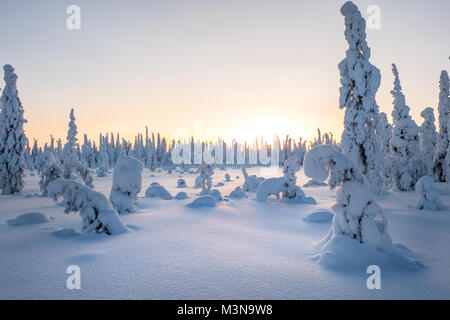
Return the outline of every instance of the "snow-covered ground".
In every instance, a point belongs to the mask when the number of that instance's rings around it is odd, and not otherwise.
[[[450,299],[450,211],[429,211],[414,209],[420,196],[414,193],[391,193],[378,200],[389,222],[388,229],[394,243],[398,244],[425,267],[412,271],[393,266],[381,267],[381,290],[368,290],[366,284],[367,276],[365,267],[355,266],[344,270],[325,267],[316,263],[313,258],[317,243],[326,236],[332,222],[313,223],[302,220],[310,213],[319,209],[330,209],[335,202],[335,193],[326,186],[303,188],[305,195],[315,197],[317,204],[286,203],[273,198],[264,203],[255,201],[256,193],[248,193],[248,198],[219,201],[217,207],[193,208],[185,207],[201,189],[193,189],[195,174],[152,172],[144,169],[142,190],[138,200],[138,212],[120,216],[132,232],[114,236],[100,235],[79,235],[81,220],[78,214],[63,214],[63,207],[50,199],[39,196],[38,176],[27,175],[22,196],[0,196],[0,299],[337,299]],[[223,182],[224,186],[216,187],[224,196],[243,183],[241,170],[232,169],[225,171],[216,169],[212,185]],[[180,200],[166,200],[144,197],[145,189],[156,180],[174,196],[182,190],[191,198]],[[81,290],[66,289],[66,267],[77,264],[81,269]],[[95,189],[109,197],[113,175],[94,179]],[[44,213],[48,219],[39,215],[30,215],[24,222],[40,219],[44,223],[35,224],[13,225],[7,221],[28,212]],[[443,203],[450,207],[450,194],[439,184]],[[266,175],[257,168],[251,168],[248,173],[267,176],[282,176],[281,172]],[[303,186],[308,180],[301,170],[298,174],[297,184]],[[179,178],[185,179],[189,188],[176,188]],[[225,182],[224,174],[228,172],[231,177],[231,182]]]

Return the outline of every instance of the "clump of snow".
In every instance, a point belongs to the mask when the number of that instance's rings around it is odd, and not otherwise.
[[[321,210],[317,210],[310,213],[305,217],[302,219],[306,222],[315,223],[324,223],[331,222],[333,218],[333,213],[328,210],[324,209],[319,209]]]
[[[45,214],[37,212],[29,212],[31,213],[26,213],[19,216],[13,219],[8,220],[6,221],[8,225],[13,226],[17,226],[35,224],[45,223],[50,221]]]
[[[80,233],[75,230],[71,228],[63,228],[63,229],[52,232],[49,234],[56,237],[65,239],[74,238],[81,235],[81,233]]]
[[[187,192],[180,192],[176,194],[175,199],[178,200],[186,199],[188,197],[186,193]]]
[[[231,198],[235,198],[237,199],[246,197],[245,191],[244,193],[241,188],[241,187],[238,186],[230,193],[228,197]]]
[[[222,201],[223,199],[219,190],[215,189],[213,189],[212,191],[211,189],[210,195],[214,197],[216,200],[217,201]]]
[[[89,188],[73,180],[59,180],[54,182],[49,186],[48,191],[49,195],[53,197],[55,201],[61,196],[64,198],[65,214],[72,212],[79,212],[82,220],[82,233],[105,233],[109,235],[114,235],[124,233],[130,231],[122,222],[116,211],[112,207],[109,201],[104,195]]]
[[[224,186],[224,183],[220,182],[218,182],[215,186],[217,187]]]
[[[178,179],[177,182],[177,188],[186,188],[187,186],[186,181],[183,179]]]
[[[201,196],[197,198],[192,202],[186,205],[188,207],[194,208],[207,207],[215,207],[216,205],[216,200],[213,196],[209,195],[204,195],[206,196]]]
[[[142,179],[143,163],[135,158],[128,156],[122,156],[117,161],[113,176],[113,183],[109,198],[114,208],[120,213],[131,213],[136,212],[135,205],[137,201],[137,194],[141,191]]]
[[[420,178],[415,187],[415,192],[420,195],[420,198],[417,205],[417,209],[432,210],[446,210],[447,208],[442,202],[439,196],[439,192],[435,185],[433,178],[429,176],[425,176]]]
[[[320,181],[312,179],[310,179],[307,183],[302,186],[305,187],[312,187],[327,186],[327,183]]]
[[[227,172],[225,175],[225,180],[226,182],[230,182],[231,180],[230,181],[230,176]]]
[[[158,197],[164,200],[172,200],[173,197],[172,196],[164,187],[158,184],[159,185],[151,185],[145,192],[145,197],[151,197],[149,198]]]

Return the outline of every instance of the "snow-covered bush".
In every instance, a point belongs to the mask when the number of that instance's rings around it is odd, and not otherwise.
[[[230,176],[227,172],[225,175],[225,180],[226,182],[230,182]]]
[[[103,232],[109,235],[114,235],[130,231],[123,223],[116,212],[112,207],[110,203],[104,195],[89,188],[75,181],[61,179],[50,184],[48,188],[48,194],[56,200],[60,197],[63,197],[66,214],[73,212],[79,212],[82,220],[82,233],[99,233]]]
[[[387,175],[391,175],[393,186],[399,190],[404,191],[409,191],[414,190],[415,184],[418,180],[425,172],[424,163],[419,146],[419,128],[409,114],[410,109],[405,103],[405,96],[403,95],[398,72],[395,64],[392,64],[392,69],[394,76],[394,88],[391,92],[394,98],[394,109],[392,113],[394,124],[393,134],[390,143],[391,153],[385,160],[385,166],[384,171]]]
[[[379,140],[375,132],[376,124],[378,117],[378,106],[374,97],[379,87],[381,78],[379,69],[372,65],[369,61],[371,53],[366,41],[366,23],[359,10],[352,2],[348,1],[341,8],[341,13],[345,18],[345,37],[349,45],[346,56],[339,64],[341,88],[340,93],[339,108],[345,109],[344,128],[341,141],[341,146],[343,150],[354,162],[362,173],[366,176],[371,190],[376,193],[382,193],[380,172],[382,159]]]
[[[3,67],[4,73],[4,78],[6,85],[0,98],[0,105],[1,109],[0,116],[0,188],[5,195],[10,195],[21,191],[23,187],[23,174],[25,167],[23,155],[27,143],[27,139],[23,130],[23,126],[26,121],[23,117],[24,111],[18,93],[16,84],[17,80],[17,76],[14,72],[14,68],[8,64]]]
[[[216,200],[217,201],[222,201],[223,199],[219,190],[215,189],[213,189],[212,191],[211,189],[210,195],[214,197]]]
[[[416,193],[420,195],[420,198],[417,205],[417,209],[432,210],[446,210],[447,208],[442,202],[439,196],[439,192],[435,185],[433,178],[429,176],[425,176],[420,178],[415,187]]]
[[[241,188],[241,187],[238,186],[230,193],[228,197],[237,199],[246,197],[245,191],[244,193]]]
[[[216,205],[216,200],[213,196],[209,195],[204,195],[206,196],[201,196],[195,199],[190,203],[185,206],[193,208],[208,207],[215,207]]]
[[[309,177],[317,180],[324,181],[330,176],[328,181],[331,191],[338,186],[337,197],[337,202],[332,208],[335,213],[331,230],[331,236],[336,235],[344,235],[361,243],[370,244],[382,251],[387,251],[391,249],[392,244],[391,239],[387,230],[387,221],[384,216],[383,212],[366,186],[364,177],[351,159],[332,146],[326,145],[313,147],[307,154],[305,158],[304,165],[305,174]]]
[[[449,148],[449,128],[448,128],[450,116],[449,109],[450,111],[450,99],[449,94],[450,90],[449,81],[449,77],[447,71],[443,70],[440,76],[439,88],[440,88],[438,109],[439,115],[439,127],[440,127],[434,160],[433,174],[436,181],[445,182],[447,174],[446,170],[447,152]]]
[[[43,196],[47,196],[48,192],[47,189],[50,183],[54,182],[62,177],[63,171],[60,165],[59,160],[58,162],[52,152],[46,152],[45,154],[46,160],[41,171],[40,176],[39,186]]]
[[[434,163],[433,160],[436,148],[437,138],[437,134],[436,130],[434,113],[433,108],[426,108],[421,112],[421,116],[425,119],[424,120],[420,127],[419,142],[420,150],[422,154],[424,163],[425,171],[425,175],[431,176]]]
[[[255,192],[262,181],[264,181],[264,178],[260,177],[258,177],[255,175],[251,175],[249,176],[245,168],[246,167],[242,167],[242,171],[245,179],[242,189],[245,192]]]
[[[172,196],[164,187],[158,184],[154,184],[156,185],[151,185],[145,192],[145,197],[154,198],[160,198],[164,200],[172,200],[173,197]]]
[[[113,183],[109,198],[111,203],[118,213],[131,213],[136,212],[135,205],[137,201],[137,194],[141,191],[142,179],[143,163],[135,158],[128,156],[121,156],[117,161],[113,176]]]
[[[177,188],[186,188],[187,186],[186,181],[183,179],[178,179],[177,184]]]
[[[260,202],[264,202],[268,197],[272,195],[279,199],[281,199],[279,195],[281,192],[284,199],[292,199],[299,200],[305,203],[315,204],[316,203],[314,199],[310,197],[305,197],[305,195],[301,188],[291,183],[284,177],[278,178],[268,178],[261,182],[257,189],[256,194],[256,199]]]

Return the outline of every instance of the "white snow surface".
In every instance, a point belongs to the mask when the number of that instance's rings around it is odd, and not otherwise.
[[[332,244],[339,244],[334,253],[341,252],[337,257],[317,256],[317,247],[323,245],[330,228],[330,223],[308,223],[302,220],[310,213],[319,209],[330,209],[336,202],[335,192],[325,188],[309,188],[306,194],[316,199],[317,204],[286,204],[282,202],[256,202],[256,193],[247,193],[248,197],[218,202],[216,207],[197,210],[185,207],[198,194],[198,189],[184,188],[190,199],[164,201],[158,198],[145,198],[143,190],[138,194],[137,213],[121,215],[121,219],[131,232],[113,236],[102,234],[80,234],[80,217],[76,214],[64,214],[64,208],[48,198],[33,195],[39,193],[38,176],[31,176],[27,171],[22,195],[0,196],[0,299],[284,299],[450,299],[450,252],[446,244],[450,243],[450,212],[421,210],[409,207],[417,203],[419,195],[414,192],[392,192],[377,199],[389,223],[389,232],[397,249],[424,265],[416,270],[407,270],[400,262],[390,261],[377,250],[372,250],[346,237],[337,237]],[[170,193],[177,194],[178,173],[152,172],[143,169],[143,186],[155,181],[166,187]],[[10,226],[5,222],[27,212],[40,212],[55,219],[43,224]],[[367,265],[380,263],[382,275],[382,290],[367,290]],[[66,285],[66,268],[73,263],[81,268],[81,290],[67,290]],[[94,177],[95,190],[107,196],[112,186],[112,175],[104,177]],[[437,183],[444,205],[450,206],[450,194],[443,183]],[[227,195],[243,182],[236,180],[216,189]],[[281,176],[281,170],[268,176],[259,168],[250,168],[248,173],[267,178]],[[297,184],[302,185],[309,180],[301,170],[297,175]],[[194,186],[195,175],[183,174],[188,186]],[[223,171],[213,176],[214,183],[223,180]],[[230,176],[236,176],[241,170],[227,169]],[[336,266],[336,261],[340,262],[341,269],[330,268],[329,264]]]

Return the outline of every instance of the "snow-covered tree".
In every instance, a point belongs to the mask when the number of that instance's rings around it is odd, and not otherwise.
[[[62,178],[63,171],[60,165],[59,161],[57,161],[53,153],[48,150],[45,154],[45,159],[43,167],[40,173],[40,178],[39,185],[43,196],[47,196],[48,192],[48,186],[53,182]]]
[[[417,205],[417,209],[432,210],[446,210],[447,208],[442,202],[439,197],[439,192],[435,186],[434,179],[430,176],[425,176],[420,178],[415,187],[416,193],[420,195],[420,198]]]
[[[118,159],[113,176],[113,183],[109,198],[114,208],[120,213],[132,213],[136,211],[135,205],[137,201],[137,194],[141,191],[143,163],[135,158],[128,156],[123,156]]]
[[[434,163],[433,160],[435,152],[437,140],[437,134],[436,130],[434,112],[432,108],[426,108],[421,112],[421,116],[425,119],[424,120],[420,127],[419,142],[420,149],[424,161],[425,171],[425,175],[432,176],[432,171]]]
[[[48,188],[48,194],[56,200],[62,196],[64,201],[65,213],[75,212],[79,212],[82,220],[82,233],[105,233],[109,235],[114,235],[124,233],[129,231],[104,195],[89,188],[75,181],[61,179],[50,184]]]
[[[345,108],[344,131],[342,135],[341,146],[343,150],[356,164],[360,170],[367,178],[371,191],[378,193],[382,193],[380,173],[382,160],[379,140],[375,132],[378,115],[378,107],[375,97],[380,84],[380,71],[369,62],[370,50],[366,41],[366,23],[359,10],[352,2],[348,1],[341,8],[341,13],[345,18],[345,37],[349,45],[346,56],[339,64],[341,87],[339,105],[341,109]]]
[[[332,207],[335,213],[331,230],[331,235],[343,235],[362,243],[373,245],[380,251],[389,251],[393,245],[389,234],[387,230],[387,221],[380,206],[377,203],[368,189],[365,182],[365,176],[361,174],[356,164],[346,155],[342,153],[335,147],[327,145],[313,147],[306,155],[304,163],[305,174],[309,177],[320,181],[324,181],[329,177],[328,183],[331,190],[339,188],[336,195],[337,203]]]
[[[212,185],[212,176],[214,173],[214,166],[211,164],[209,164],[204,163],[199,167],[198,172],[199,173],[198,180],[199,184],[202,189],[202,190],[199,195],[206,195],[210,193]]]
[[[391,153],[389,157],[385,160],[386,167],[389,167],[389,174],[392,178],[393,186],[402,191],[409,191],[413,190],[416,183],[425,173],[424,163],[419,146],[419,128],[409,114],[410,109],[405,102],[405,97],[402,91],[398,71],[395,64],[392,64],[392,69],[394,76],[394,88],[391,92],[394,98],[394,109],[392,113],[394,126],[393,133],[390,143]]]
[[[242,165],[242,170],[244,177],[245,180],[243,184],[242,189],[244,192],[256,192],[256,191],[258,187],[264,179],[263,177],[258,177],[255,175],[248,175],[248,174],[245,167],[243,166]]]
[[[67,138],[67,142],[64,147],[63,172],[63,178],[69,180],[74,180],[79,176],[84,182],[88,186],[92,188],[94,187],[93,182],[93,178],[90,173],[87,167],[80,159],[78,151],[77,127],[75,123],[74,109],[71,109],[70,116],[69,128]]]
[[[25,166],[24,162],[23,153],[27,143],[27,139],[23,130],[23,126],[26,121],[23,116],[24,110],[18,94],[16,83],[17,77],[12,66],[7,64],[3,67],[4,73],[4,78],[6,85],[0,98],[0,104],[1,108],[0,117],[0,188],[3,194],[10,195],[21,191],[23,187],[23,174]]]
[[[439,98],[438,110],[439,114],[439,127],[440,127],[434,160],[433,174],[436,181],[445,182],[447,174],[446,169],[446,161],[447,151],[449,148],[449,130],[448,126],[450,117],[449,78],[447,71],[444,70],[441,72],[439,85],[440,89]]]
[[[383,154],[383,156],[387,155],[390,151],[390,140],[392,136],[393,127],[392,126],[389,122],[386,113],[382,112],[380,112],[378,118],[378,120],[376,130],[378,136],[381,144],[381,151]]]

